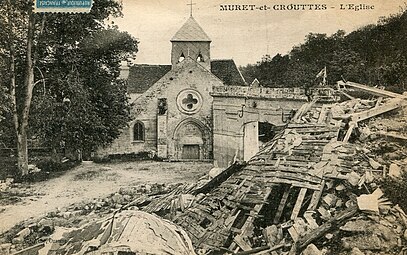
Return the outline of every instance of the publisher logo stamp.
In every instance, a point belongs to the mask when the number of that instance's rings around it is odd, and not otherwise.
[[[89,12],[92,6],[93,2],[93,0],[35,0],[35,12],[65,12],[74,13]]]

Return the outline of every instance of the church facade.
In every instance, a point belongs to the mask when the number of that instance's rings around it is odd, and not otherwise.
[[[191,16],[172,38],[171,65],[135,65],[130,67],[127,80],[129,96],[133,98],[132,115],[133,120],[117,139],[109,147],[101,149],[96,153],[100,156],[115,154],[125,154],[145,152],[152,152],[161,158],[172,160],[210,160],[214,159],[213,136],[214,124],[212,91],[214,87],[233,86],[246,86],[246,82],[232,59],[221,60],[212,60],[210,52],[211,40],[192,16]]]

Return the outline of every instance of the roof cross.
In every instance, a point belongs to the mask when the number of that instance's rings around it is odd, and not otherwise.
[[[190,0],[190,3],[188,4],[186,4],[190,6],[190,15],[192,18],[193,9],[193,5],[196,5],[196,3],[193,3],[192,0]]]

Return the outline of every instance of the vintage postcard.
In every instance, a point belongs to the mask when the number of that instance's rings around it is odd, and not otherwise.
[[[0,254],[110,254],[289,254],[318,255],[407,254],[407,134],[407,2],[400,0],[339,1],[335,0],[228,0],[0,0]]]

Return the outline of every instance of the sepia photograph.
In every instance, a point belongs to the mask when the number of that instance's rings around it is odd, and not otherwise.
[[[367,0],[361,1],[313,0],[0,0],[0,255],[133,255],[144,254],[205,255],[213,254],[327,255],[407,255],[407,170],[407,0]]]

